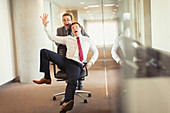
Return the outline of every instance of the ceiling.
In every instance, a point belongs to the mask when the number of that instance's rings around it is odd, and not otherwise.
[[[105,19],[113,19],[117,18],[116,12],[118,12],[113,10],[118,9],[119,11],[119,6],[116,6],[122,1],[120,0],[49,0],[54,3],[58,6],[60,7],[61,11],[73,10],[77,10],[80,17],[85,20],[101,20],[102,18],[102,13],[104,18]],[[116,4],[113,6],[105,6],[101,4]],[[89,7],[87,6],[92,6],[90,5],[98,5],[98,7]],[[85,9],[86,8],[88,9]]]

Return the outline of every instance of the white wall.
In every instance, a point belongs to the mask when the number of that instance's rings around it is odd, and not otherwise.
[[[94,40],[95,40],[95,44],[99,46],[103,46],[105,42],[105,45],[111,45],[113,44],[115,39],[118,35],[117,24],[117,20],[106,20],[104,23],[104,35],[103,33],[103,23],[100,21],[90,20],[86,20],[85,23],[86,31],[90,37]],[[99,29],[95,31],[95,32],[92,30],[96,28],[97,28]],[[103,37],[104,36],[104,39]]]
[[[49,19],[50,23],[48,24],[48,28],[54,30],[59,26],[61,25],[60,20],[59,22],[60,16],[60,14],[59,7],[52,3],[51,7],[50,5],[50,1],[48,0],[0,0],[0,19],[1,23],[0,30],[0,46],[2,54],[0,56],[0,77],[1,77],[0,81],[0,85],[4,84],[12,80],[18,76],[20,76],[20,80],[24,83],[28,83],[32,82],[33,79],[39,79],[43,77],[43,73],[39,72],[40,57],[39,52],[40,54],[40,49],[45,48],[52,50],[53,50],[52,43],[47,37],[44,31],[42,23],[40,17],[41,16],[45,13],[49,14]],[[55,34],[56,32],[57,31],[53,32]],[[50,20],[52,19],[53,21]],[[53,23],[52,25],[50,24]]]
[[[33,79],[39,79],[43,77],[43,73],[41,73],[39,72],[40,60],[40,49],[45,48],[52,49],[52,44],[50,40],[47,37],[44,31],[42,23],[40,17],[43,13],[44,12],[44,8],[47,9],[47,12],[51,10],[48,10],[49,6],[50,8],[48,1],[36,0],[12,0],[13,3],[14,23],[15,34],[17,46],[18,66],[19,73],[21,82],[26,83],[31,83]]]
[[[53,34],[56,34],[57,32],[57,28],[62,26],[60,14],[60,9],[55,3],[51,3],[51,18],[52,28]],[[57,51],[57,47],[55,43],[53,43],[53,49],[56,53]]]
[[[83,29],[85,27],[84,23],[84,19],[81,17],[80,16],[80,12],[78,10],[78,22],[79,22],[82,27],[83,25]]]
[[[152,47],[158,49],[168,52],[170,52],[170,23],[170,0],[162,0],[164,1],[158,0],[151,0],[151,13],[152,35]]]
[[[13,58],[12,49],[13,51],[12,45],[13,47],[12,43],[12,39],[11,28],[10,16],[9,1],[7,0],[0,0],[0,23],[1,21],[0,30],[0,46],[1,50],[0,61],[1,62],[0,65],[0,85],[1,85],[15,78],[16,77],[15,72],[13,66],[14,65]]]

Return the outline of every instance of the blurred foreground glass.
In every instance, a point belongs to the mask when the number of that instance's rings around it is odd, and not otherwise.
[[[144,46],[142,42],[141,35],[142,30],[141,29],[141,19],[140,14],[143,8],[139,7],[137,8],[140,10],[134,10],[134,8],[129,6],[136,5],[134,4],[139,1],[131,0],[123,0],[121,6],[123,6],[119,15],[120,31],[124,32],[126,28],[130,28],[131,36],[130,38],[125,38],[124,41],[124,52],[124,61],[125,61],[123,69],[123,73],[121,95],[121,109],[122,113],[170,113],[170,97],[169,99],[170,91],[170,58],[170,54],[166,52],[161,51],[148,47]],[[138,5],[142,4],[144,0],[141,0]],[[134,20],[134,17],[138,17],[136,18]],[[145,16],[149,16],[151,15],[147,15]]]

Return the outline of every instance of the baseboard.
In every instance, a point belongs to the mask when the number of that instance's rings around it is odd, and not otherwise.
[[[20,82],[20,80],[19,76],[10,81],[0,86],[0,89],[2,89],[12,84],[12,83],[19,82]]]

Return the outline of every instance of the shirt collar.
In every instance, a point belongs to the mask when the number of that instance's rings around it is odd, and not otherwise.
[[[81,33],[78,37],[81,38],[82,36],[82,35]],[[77,37],[78,36],[74,36],[76,39]]]

